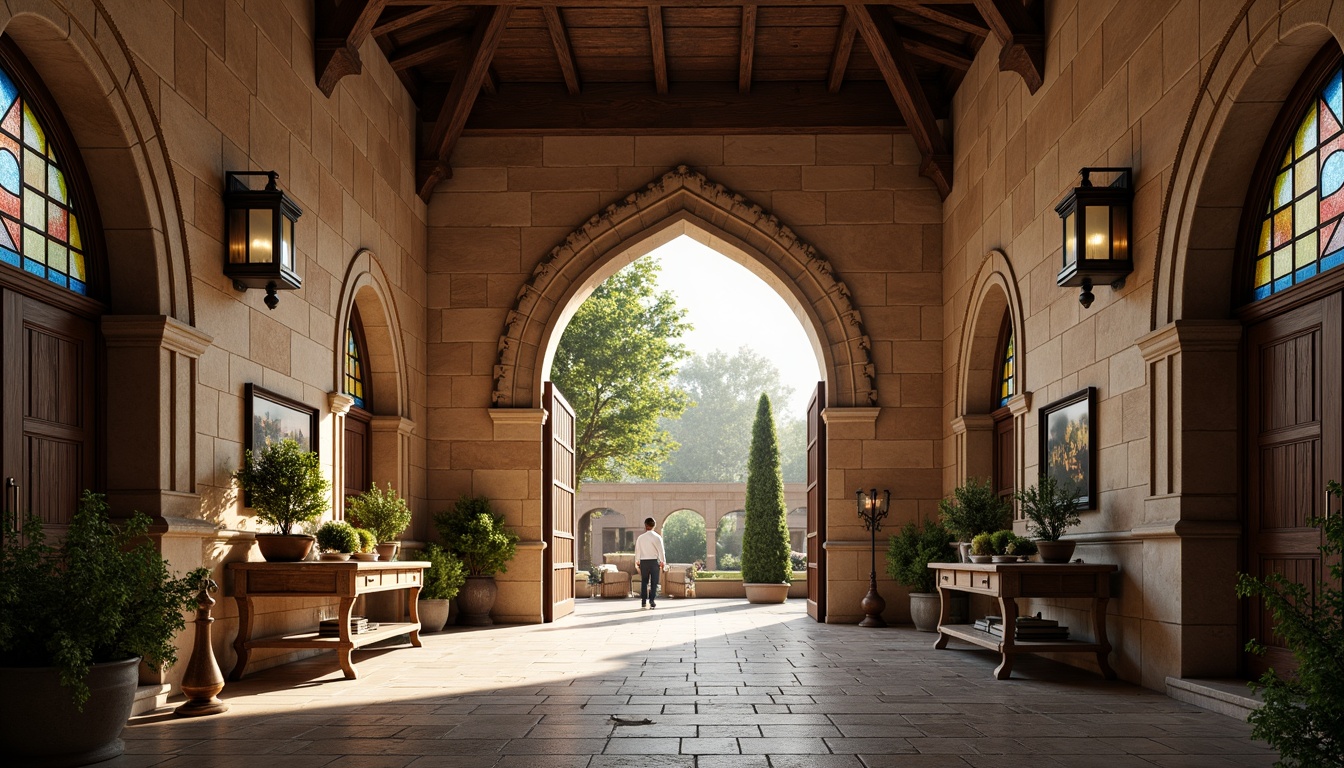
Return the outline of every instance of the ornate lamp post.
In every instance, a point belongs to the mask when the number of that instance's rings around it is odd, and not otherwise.
[[[866,616],[858,625],[862,627],[886,627],[881,615],[885,607],[885,601],[877,591],[877,581],[875,565],[876,534],[881,527],[881,521],[889,514],[890,490],[883,490],[883,496],[879,501],[877,489],[873,488],[867,494],[861,489],[856,491],[858,512],[871,536],[870,581],[868,592],[862,600],[861,606]]]

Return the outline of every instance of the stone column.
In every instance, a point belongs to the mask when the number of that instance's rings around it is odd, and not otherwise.
[[[542,464],[543,427],[548,415],[542,408],[491,408],[489,412],[493,425],[493,440],[472,471],[472,492],[489,497],[521,539],[515,556],[506,573],[497,575],[498,595],[492,617],[499,623],[540,623],[543,618],[543,558],[545,543],[542,539],[543,530],[542,479],[544,475]]]
[[[958,482],[962,483],[971,478],[992,478],[994,426],[993,418],[987,414],[966,414],[955,418],[951,422],[956,458],[959,470]]]
[[[1144,520],[1131,534],[1143,542],[1144,605],[1142,631],[1146,659],[1158,659],[1161,663],[1143,665],[1141,685],[1162,690],[1166,677],[1232,677],[1237,673],[1240,651],[1237,601],[1233,591],[1238,564],[1240,540],[1238,403],[1241,378],[1238,353],[1243,330],[1239,321],[1221,321],[1177,321],[1139,339],[1137,345],[1147,365],[1150,400],[1150,490],[1144,506]]]
[[[1033,416],[1031,408],[1032,392],[1024,392],[1010,398],[1007,405],[1014,420],[1014,487],[1016,491],[1021,491],[1037,482],[1039,471],[1037,456],[1038,440],[1034,432],[1029,432],[1028,420]],[[1014,520],[1020,519],[1021,514],[1014,500]],[[1034,468],[1030,473],[1027,469],[1028,465]],[[1018,534],[1025,535],[1024,527]]]
[[[863,467],[863,443],[876,440],[876,422],[881,409],[877,407],[828,407],[821,414],[827,428],[827,443],[826,558],[826,623],[857,623],[865,616],[859,604],[869,587],[870,538],[857,513],[853,493],[855,488],[871,486],[876,473]],[[906,611],[896,612],[896,600],[892,600],[892,584],[888,579],[884,593],[888,600],[888,611],[883,617],[894,621]]]
[[[328,395],[328,405],[332,415],[332,426],[331,430],[332,444],[331,454],[332,458],[332,468],[333,500],[332,505],[333,519],[340,520],[344,518],[345,462],[346,447],[344,438],[346,417],[350,409],[354,404],[354,398],[347,394],[331,391]]]
[[[371,480],[375,483],[392,485],[404,497],[410,496],[411,440],[415,425],[413,421],[397,416],[380,416],[374,415],[370,424]]]
[[[716,543],[718,516],[717,514],[712,515],[713,521],[708,520],[712,516],[707,513],[706,518],[706,549],[705,570],[716,570]]]

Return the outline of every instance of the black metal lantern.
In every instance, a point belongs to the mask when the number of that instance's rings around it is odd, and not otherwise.
[[[884,490],[883,496],[879,498],[877,489],[873,488],[866,494],[862,489],[856,490],[856,499],[859,515],[866,529],[870,531],[870,577],[869,590],[860,603],[866,617],[859,623],[860,627],[886,627],[881,615],[885,608],[885,601],[878,592],[875,566],[876,534],[881,529],[881,522],[888,515],[890,502],[890,490]]]
[[[1073,189],[1055,209],[1063,223],[1063,267],[1056,277],[1059,287],[1082,287],[1080,302],[1084,308],[1089,308],[1095,297],[1091,289],[1095,283],[1109,283],[1113,289],[1123,288],[1125,277],[1134,269],[1131,244],[1133,190],[1131,168],[1081,168],[1081,185]],[[1109,186],[1093,186],[1089,176],[1094,173],[1117,173],[1117,177]]]
[[[225,208],[228,252],[224,273],[239,291],[255,288],[264,288],[267,294],[264,301],[270,310],[278,306],[277,290],[301,288],[301,280],[295,269],[294,229],[296,220],[303,214],[297,204],[277,187],[278,173],[272,171],[226,172]],[[252,190],[242,177],[267,176],[268,182],[263,190]]]

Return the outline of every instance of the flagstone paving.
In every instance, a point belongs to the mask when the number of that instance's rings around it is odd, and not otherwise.
[[[1011,681],[993,680],[994,655],[952,643],[958,650],[933,651],[933,635],[904,628],[877,630],[814,623],[799,600],[779,606],[752,606],[736,600],[664,600],[655,611],[641,611],[634,600],[580,600],[576,614],[555,624],[459,630],[424,636],[424,647],[357,651],[359,680],[343,680],[333,653],[258,672],[226,688],[230,712],[202,719],[175,719],[166,710],[135,718],[123,734],[128,754],[100,766],[181,766],[231,768],[774,768],[1046,768],[1103,766],[1107,768],[1224,768],[1273,765],[1275,754],[1249,737],[1249,725],[1138,687],[1033,656],[1018,657]],[[648,725],[618,725],[611,717],[654,721]]]

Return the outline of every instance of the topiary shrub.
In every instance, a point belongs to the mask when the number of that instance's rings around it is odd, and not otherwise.
[[[1018,538],[1012,530],[999,530],[990,534],[990,540],[992,548],[992,554],[997,555],[1006,555],[1011,554],[1008,550],[1009,546]]]
[[[790,543],[776,428],[768,395],[762,393],[753,426],[746,487],[745,522],[743,538],[742,577],[745,583],[787,583],[791,582]]]
[[[954,489],[953,496],[939,501],[940,519],[945,528],[960,541],[971,541],[977,534],[995,531],[1005,527],[1009,523],[1010,509],[1007,503],[994,492],[987,479],[970,478],[962,485]]]
[[[363,553],[372,552],[378,543],[374,534],[369,530],[362,528],[354,528],[359,540],[359,545],[356,551]]]
[[[994,554],[994,548],[991,534],[987,533],[981,533],[976,535],[971,539],[970,546],[970,551],[972,555],[981,556],[990,556]]]
[[[456,597],[466,579],[466,573],[462,563],[457,557],[436,544],[431,543],[425,547],[424,558],[431,564],[425,572],[424,581],[419,597],[420,600],[439,599],[447,600]]]
[[[886,567],[887,573],[896,581],[917,593],[933,593],[936,587],[935,573],[927,567],[930,562],[950,562],[955,556],[951,543],[952,535],[938,522],[929,522],[921,526],[909,522],[899,533],[889,538]]]
[[[499,572],[506,572],[508,564],[515,554],[519,536],[505,525],[503,516],[494,512],[489,499],[483,496],[474,497],[462,495],[452,509],[438,513],[435,518],[435,524],[446,549],[460,559],[470,576],[491,576]]]
[[[254,509],[260,522],[274,526],[281,535],[290,535],[295,525],[309,523],[319,519],[327,507],[329,483],[322,474],[320,460],[315,452],[306,451],[295,441],[289,438],[267,445],[258,455],[249,449],[244,452],[243,466],[233,474],[244,492],[247,505]]]
[[[353,553],[359,550],[360,540],[356,530],[350,524],[343,521],[328,521],[317,531],[316,542],[319,548],[325,552]]]

